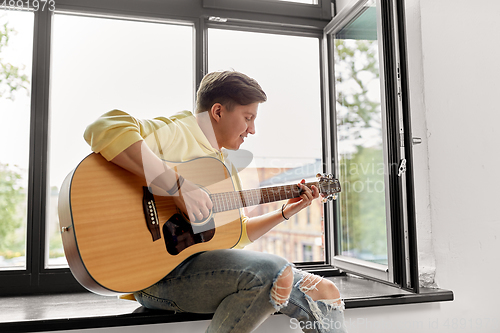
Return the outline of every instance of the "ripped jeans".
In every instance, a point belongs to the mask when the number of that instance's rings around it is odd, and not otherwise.
[[[279,297],[280,290],[273,288],[277,279],[292,265],[283,258],[272,254],[243,250],[230,249],[209,251],[197,254],[186,260],[164,278],[152,286],[134,294],[138,302],[146,308],[195,313],[213,313],[213,318],[207,330],[208,333],[217,332],[251,332],[255,329],[272,314],[278,311],[290,317],[290,328],[300,328],[307,333],[319,332],[324,333],[329,332],[347,333],[344,323],[343,304],[340,299],[314,301],[306,292],[314,288],[316,283],[310,278],[316,276],[318,283],[322,278],[293,268],[293,287],[289,297],[283,299]]]

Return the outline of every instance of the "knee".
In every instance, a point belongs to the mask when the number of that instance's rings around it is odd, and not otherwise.
[[[271,291],[271,298],[276,308],[282,307],[282,306],[286,305],[292,290],[294,278],[293,271],[291,266],[287,266],[280,274],[276,279],[273,284]]]
[[[327,279],[322,278],[318,286],[318,290],[320,294],[318,299],[335,300],[340,299],[340,293],[338,289],[335,284],[331,281]]]
[[[340,301],[340,293],[338,289],[333,282],[329,280],[313,274],[307,273],[306,274],[300,284],[300,290],[309,296],[315,301],[320,300],[329,300]]]

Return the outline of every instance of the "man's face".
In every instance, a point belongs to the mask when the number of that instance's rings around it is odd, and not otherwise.
[[[221,107],[220,116],[217,127],[216,137],[218,142],[219,147],[223,147],[227,149],[237,150],[249,134],[255,134],[255,121],[259,104],[258,102],[247,105],[235,105],[231,111],[229,111],[223,106]]]

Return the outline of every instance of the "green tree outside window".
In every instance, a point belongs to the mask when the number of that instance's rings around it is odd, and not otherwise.
[[[4,259],[10,259],[25,255],[25,245],[24,241],[26,232],[24,222],[26,209],[25,205],[26,201],[26,189],[21,185],[24,171],[17,166],[7,164],[0,155],[0,256]],[[0,99],[4,99],[14,101],[17,94],[24,90],[28,95],[30,81],[28,75],[24,74],[24,66],[20,67],[12,65],[4,59],[4,54],[9,45],[9,41],[16,33],[15,29],[9,26],[7,21],[0,26]],[[2,113],[9,110],[0,110],[0,117],[2,117]],[[0,16],[1,20],[5,16]]]

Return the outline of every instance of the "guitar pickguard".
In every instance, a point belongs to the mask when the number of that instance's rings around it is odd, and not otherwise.
[[[163,232],[166,248],[169,254],[173,255],[177,255],[185,249],[193,245],[210,241],[213,237],[215,233],[215,224],[212,216],[209,221],[208,221],[203,224],[201,228],[195,225],[195,230],[193,230],[193,226],[190,222],[186,220],[182,214],[176,212],[163,226]],[[204,231],[197,232],[196,228]]]

